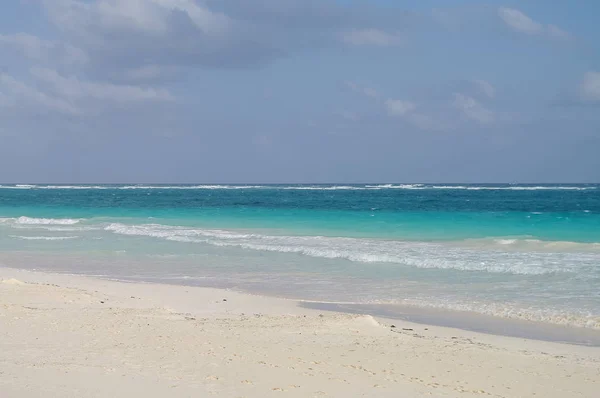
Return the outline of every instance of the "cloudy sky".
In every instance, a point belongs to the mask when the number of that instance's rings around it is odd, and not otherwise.
[[[559,1],[535,0],[412,0],[8,0],[0,4],[0,181],[5,182],[581,182],[600,182],[600,4],[597,0]]]

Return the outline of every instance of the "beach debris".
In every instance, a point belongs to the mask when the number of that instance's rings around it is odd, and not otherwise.
[[[104,304],[106,302],[104,301],[100,301],[100,303]]]
[[[225,302],[227,302],[227,299],[224,298],[222,301]]]
[[[412,331],[415,329],[409,328],[404,328],[401,330],[406,331]]]
[[[396,326],[394,325],[389,326],[392,328],[396,328]]]

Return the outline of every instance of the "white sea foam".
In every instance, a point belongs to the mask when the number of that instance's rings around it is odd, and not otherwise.
[[[356,186],[289,186],[287,187],[282,187],[282,189],[287,190],[323,190],[327,191],[334,190],[363,190],[367,188]]]
[[[28,225],[72,225],[77,224],[83,220],[79,219],[63,219],[41,218],[33,218],[23,216],[14,220],[15,224]]]
[[[129,190],[134,190],[138,189],[145,190],[158,190],[162,189],[167,190],[203,190],[201,189],[207,190],[230,189],[234,190],[245,189],[257,189],[266,188],[266,186],[258,185],[198,185],[190,186],[186,185],[176,186],[164,186],[142,185],[132,185],[130,186],[122,186],[116,187],[116,189]]]
[[[53,232],[76,232],[95,231],[102,230],[105,228],[101,225],[93,226],[80,226],[67,224],[63,226],[64,225],[56,225],[22,224],[14,224],[11,226],[15,229],[38,230],[48,231]]]
[[[536,275],[564,272],[572,272],[596,266],[600,260],[600,253],[524,252],[517,251],[479,250],[455,245],[434,243],[314,236],[284,236],[240,233],[232,231],[195,229],[167,226],[157,224],[131,225],[114,223],[107,226],[104,230],[122,235],[154,237],[171,241],[191,243],[202,243],[224,247],[236,247],[248,250],[267,252],[292,253],[318,258],[333,259],[342,259],[363,263],[384,263],[417,268]],[[513,245],[512,240],[506,240],[499,245]]]
[[[0,185],[0,189],[22,189],[69,190],[105,190],[109,189],[126,190],[228,190],[251,189],[316,190],[323,190],[327,191],[338,190],[385,190],[387,189],[412,190],[503,190],[524,191],[547,190],[597,190],[598,186],[553,186],[549,185],[535,186],[524,186],[520,185],[506,186],[449,185],[402,184],[390,184],[364,185],[291,185],[287,186],[273,185],[238,185],[216,184],[186,185],[134,185],[118,186],[96,185],[30,185],[26,184],[14,185]]]
[[[499,239],[495,241],[501,245],[511,245],[516,243],[516,239]]]
[[[433,189],[445,189],[449,190],[453,189],[458,190],[503,190],[524,191],[547,190],[593,190],[597,187],[589,187],[567,186],[458,186],[450,185],[448,186],[428,186],[424,188]]]
[[[467,302],[455,299],[451,300],[442,300],[431,297],[424,299],[410,299],[398,301],[395,303],[412,306],[466,312],[472,312],[501,318],[522,320],[536,322],[541,322],[560,325],[580,327],[600,330],[600,316],[585,311],[550,309],[532,305],[508,303],[509,302],[489,302],[475,301]]]
[[[255,189],[268,188],[268,186],[258,185],[170,185],[131,185],[121,186],[99,185],[0,185],[0,189],[29,189],[52,190],[107,190],[111,189],[124,190],[196,190],[233,189]]]
[[[80,237],[76,236],[60,236],[56,237],[40,236],[24,236],[10,235],[11,238],[19,239],[23,240],[40,241],[57,241],[68,240],[77,239]]]
[[[0,185],[0,189],[31,189],[35,186],[21,185]]]
[[[594,242],[585,243],[581,242],[563,241],[547,241],[525,237],[518,238],[495,238],[469,239],[455,244],[480,248],[486,248],[490,249],[497,248],[519,250],[529,252],[533,251],[538,252],[542,252],[563,253],[568,252],[591,253],[600,253],[600,243]]]
[[[397,184],[399,185],[391,184],[383,184],[379,185],[366,185],[366,188],[381,189],[421,189],[425,186],[422,184]]]

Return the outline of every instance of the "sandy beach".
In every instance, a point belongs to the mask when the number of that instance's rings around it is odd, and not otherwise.
[[[197,397],[208,396],[237,397],[423,397],[596,397],[600,387],[600,348],[571,345],[482,334],[460,330],[357,315],[323,312],[303,308],[293,301],[249,295],[225,290],[179,286],[128,283],[0,268],[0,394],[3,398],[40,397]]]

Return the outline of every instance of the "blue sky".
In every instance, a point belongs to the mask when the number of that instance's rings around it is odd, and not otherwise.
[[[219,0],[20,0],[0,4],[0,182],[530,182],[600,182],[600,29],[594,16],[600,15],[600,2],[497,1]]]

